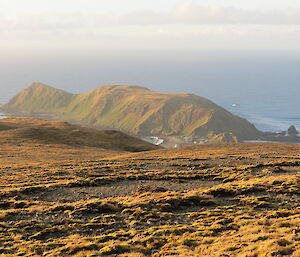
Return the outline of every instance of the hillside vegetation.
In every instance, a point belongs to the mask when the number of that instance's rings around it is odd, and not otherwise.
[[[218,134],[231,133],[240,140],[249,139],[258,139],[262,134],[250,123],[246,120],[234,115],[210,101],[202,97],[191,94],[186,94],[164,93],[154,92],[142,87],[133,86],[113,85],[103,86],[83,94],[72,94],[38,83],[34,83],[11,99],[2,109],[6,112],[14,113],[18,115],[23,115],[58,120],[62,120],[93,127],[115,129],[135,135],[142,136],[156,135],[165,136],[207,136],[211,137]]]
[[[5,257],[18,256],[46,256],[51,257],[74,256],[79,257],[112,256],[129,257],[164,256],[245,257],[300,256],[300,172],[300,146],[280,144],[235,144],[207,145],[134,153],[106,150],[99,148],[74,145],[41,143],[42,141],[24,141],[15,139],[10,141],[0,140],[0,189],[0,255]],[[6,121],[0,134],[7,132],[11,124]],[[57,123],[57,127],[70,125]]]
[[[74,146],[96,147],[109,150],[124,151],[136,152],[159,149],[158,147],[146,142],[118,131],[106,130],[100,131],[95,129],[85,128],[73,125],[66,122],[61,122],[47,121],[36,119],[31,119],[9,118],[0,120],[0,143],[18,143],[16,144],[24,143],[55,144],[62,144]]]

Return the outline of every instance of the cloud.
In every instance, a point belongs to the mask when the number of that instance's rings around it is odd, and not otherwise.
[[[152,10],[138,10],[131,12],[121,14],[113,13],[86,13],[82,12],[70,13],[44,13],[32,15],[25,15],[9,18],[0,15],[0,31],[17,30],[61,30],[84,29],[96,29],[101,27],[120,26],[126,26],[175,25],[216,25],[233,24],[280,25],[300,25],[300,9],[295,8],[281,9],[255,10],[253,9],[244,9],[237,7],[229,6],[206,6],[193,3],[184,3],[167,12],[159,12]]]
[[[200,25],[225,24],[237,24],[276,25],[300,25],[300,8],[272,9],[263,10],[253,9],[244,9],[232,6],[206,6],[193,3],[185,3],[180,5],[168,12],[158,12],[147,10],[138,10],[124,15],[120,15],[117,20],[118,20],[117,24],[130,25],[154,25],[158,24],[173,25],[180,24],[189,25],[196,24]]]
[[[141,47],[150,48],[180,48],[184,49],[195,48],[257,48],[300,49],[299,43],[300,37],[300,9],[276,9],[262,10],[244,9],[236,7],[212,6],[207,6],[190,3],[186,3],[168,11],[140,10],[124,13],[89,13],[81,12],[57,13],[51,12],[32,15],[25,14],[13,17],[0,16],[0,31],[1,35],[0,45],[43,45],[47,46],[52,45],[67,47],[79,46],[112,47],[118,48],[122,47],[135,48]]]
[[[117,24],[122,25],[120,24],[127,25],[153,25],[168,24],[169,22],[169,18],[167,13],[160,13],[155,11],[149,10],[144,10],[146,9],[142,10],[139,10],[118,16],[117,20]]]
[[[191,3],[187,3],[177,7],[173,10],[172,15],[174,17],[174,21],[185,24],[300,24],[300,9],[293,8],[283,9],[256,10],[246,9],[230,6],[232,7],[216,6],[202,6],[197,4]]]

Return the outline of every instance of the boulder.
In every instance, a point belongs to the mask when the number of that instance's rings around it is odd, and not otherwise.
[[[297,136],[299,133],[295,127],[296,126],[292,125],[288,128],[288,135],[291,136]]]

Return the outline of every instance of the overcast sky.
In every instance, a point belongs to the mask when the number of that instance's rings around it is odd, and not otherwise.
[[[81,49],[86,48],[95,49],[211,49],[300,50],[300,0],[198,0],[193,1],[177,0],[50,0],[0,0],[0,51],[29,49]]]

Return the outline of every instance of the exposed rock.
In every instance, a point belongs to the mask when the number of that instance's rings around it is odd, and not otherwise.
[[[288,128],[288,135],[293,136],[297,136],[299,133],[295,127],[296,126],[292,125]]]

